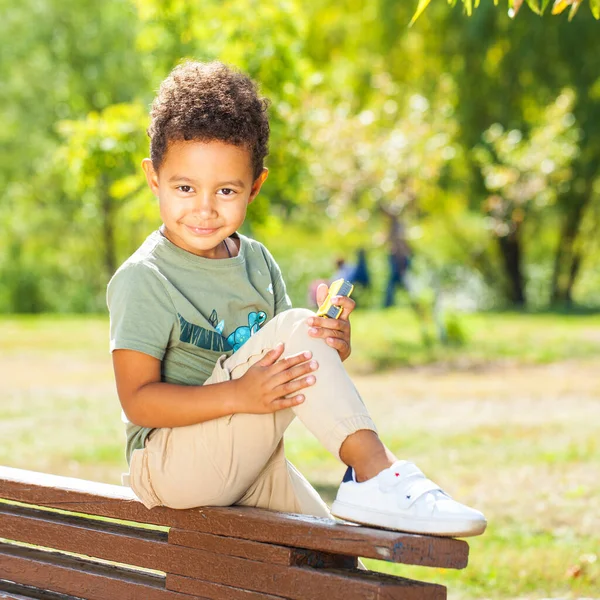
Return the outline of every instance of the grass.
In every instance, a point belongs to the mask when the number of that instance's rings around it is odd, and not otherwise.
[[[458,367],[476,367],[494,362],[545,363],[574,358],[583,358],[600,355],[600,314],[578,315],[545,313],[529,314],[509,312],[454,315],[454,319],[465,338],[464,344],[456,346],[424,345],[419,324],[411,310],[405,308],[376,311],[363,311],[357,310],[353,319],[353,366],[365,372],[399,366],[415,366],[434,363]]]
[[[501,598],[600,597],[600,546],[597,533],[600,529],[600,444],[597,425],[600,414],[600,319],[596,316],[494,314],[463,316],[461,324],[469,334],[464,348],[424,349],[419,345],[419,331],[409,311],[398,309],[380,313],[359,313],[353,321],[354,353],[349,366],[387,444],[401,457],[412,459],[455,497],[484,511],[491,523],[485,535],[471,540],[470,565],[463,571],[423,568],[367,560],[370,567],[448,586],[450,599]],[[108,351],[107,320],[103,317],[23,317],[0,319],[0,375],[2,395],[0,406],[0,464],[115,483],[125,469],[123,432]],[[334,494],[344,469],[296,422],[288,432],[287,453],[328,501]],[[428,366],[371,373],[367,370],[387,364]],[[394,352],[386,364],[385,351]]]

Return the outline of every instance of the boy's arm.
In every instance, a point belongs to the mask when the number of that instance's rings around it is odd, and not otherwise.
[[[209,386],[186,386],[161,382],[161,361],[147,354],[131,350],[114,350],[112,356],[118,395],[123,409],[129,420],[134,424],[149,428],[183,426],[217,418],[234,413],[234,382],[230,381]]]
[[[304,401],[304,395],[295,393],[314,383],[314,376],[303,377],[318,367],[310,358],[310,353],[305,353],[280,359],[283,351],[283,344],[272,350],[248,370],[242,378],[225,382],[201,386],[188,386],[161,382],[161,361],[149,355],[132,350],[113,350],[113,363],[118,395],[123,409],[129,420],[136,425],[152,428],[185,426],[207,421],[236,413],[268,413],[294,406]]]

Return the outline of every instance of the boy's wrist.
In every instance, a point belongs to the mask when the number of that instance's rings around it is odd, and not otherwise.
[[[226,398],[226,410],[228,414],[235,414],[240,412],[239,407],[240,404],[239,399],[240,398],[239,381],[238,379],[233,379],[227,382],[228,388]]]

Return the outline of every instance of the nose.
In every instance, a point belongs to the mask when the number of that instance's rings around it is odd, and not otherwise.
[[[213,217],[216,212],[216,208],[213,195],[211,193],[197,193],[193,199],[192,212],[203,218]]]

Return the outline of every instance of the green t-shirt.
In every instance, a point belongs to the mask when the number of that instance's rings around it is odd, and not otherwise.
[[[107,300],[110,316],[110,349],[129,349],[139,351],[161,360],[161,379],[165,382],[183,385],[202,385],[211,374],[218,358],[224,354],[229,356],[275,315],[291,307],[280,269],[267,249],[259,242],[238,234],[240,242],[239,255],[228,259],[209,259],[197,256],[176,246],[156,230],[145,241],[142,245],[115,273],[108,285]],[[127,437],[126,457],[129,463],[133,450],[144,447],[145,440],[152,429],[134,425],[123,415]]]

